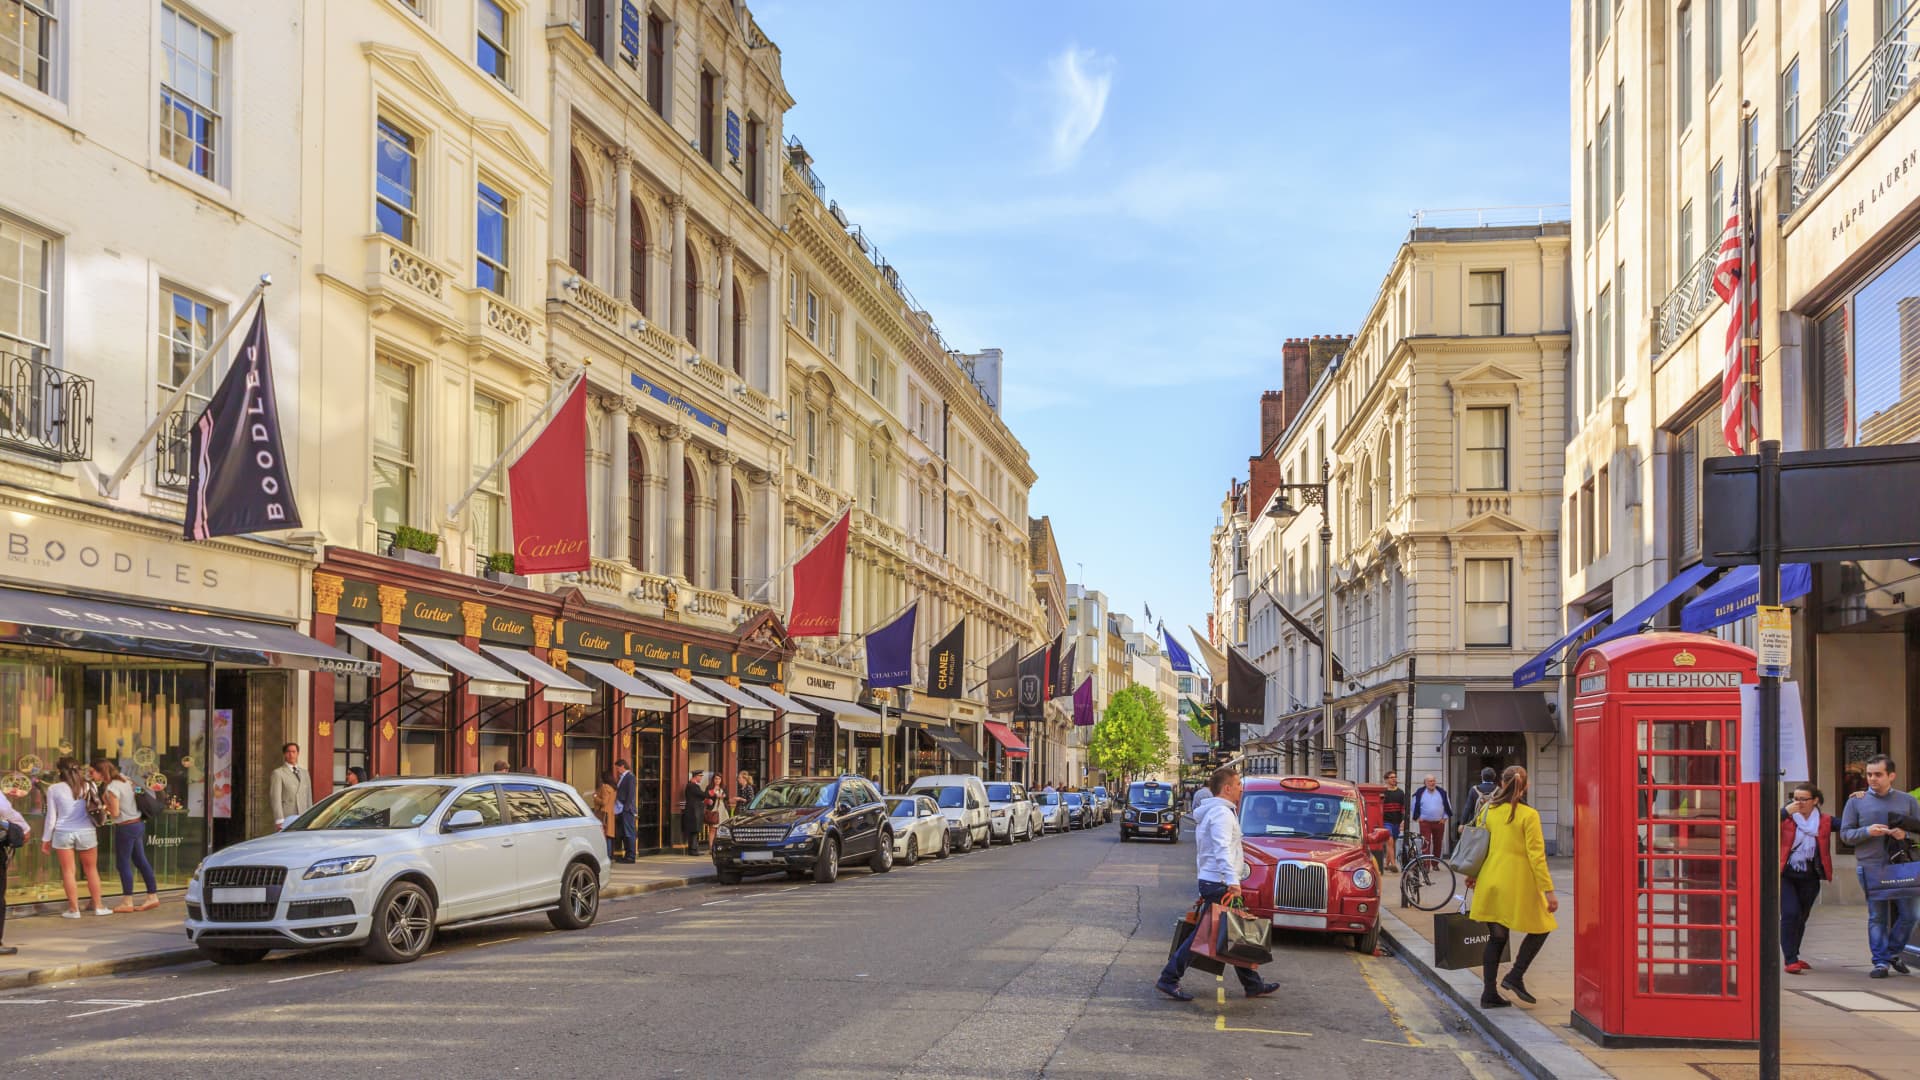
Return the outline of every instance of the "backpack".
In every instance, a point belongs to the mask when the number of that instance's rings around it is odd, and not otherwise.
[[[143,822],[149,825],[156,824],[163,810],[159,799],[147,788],[143,786],[135,789],[134,802]]]
[[[98,785],[89,782],[84,797],[87,814],[96,829],[105,827],[110,824],[110,817],[106,803]]]

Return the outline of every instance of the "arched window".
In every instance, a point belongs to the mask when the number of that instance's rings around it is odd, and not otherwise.
[[[746,373],[747,336],[748,314],[744,292],[737,280],[730,284],[733,291],[733,325],[730,329],[732,336],[732,354],[733,370],[736,375],[744,378]]]
[[[636,570],[648,570],[645,561],[647,520],[645,510],[647,479],[643,445],[638,436],[629,434],[627,447],[628,465],[627,479],[628,491],[628,560]]]
[[[648,302],[647,247],[646,218],[637,199],[630,203],[630,249],[628,253],[630,273],[630,291],[629,300],[633,307],[644,315],[651,312]]]
[[[1373,526],[1372,518],[1374,501],[1372,488],[1373,470],[1371,460],[1363,458],[1353,486],[1357,489],[1355,506],[1357,530],[1355,540],[1362,539],[1371,533]]]
[[[576,273],[586,277],[588,265],[588,199],[586,173],[577,153],[570,156],[569,178],[570,196],[569,239],[569,264]]]
[[[691,582],[698,582],[698,523],[696,513],[697,476],[691,462],[683,462],[683,572],[685,579]]]
[[[698,333],[699,313],[699,264],[690,243],[686,251],[686,271],[684,305],[685,335],[688,343],[697,347],[699,343]]]
[[[745,552],[747,548],[749,519],[744,494],[736,481],[732,486],[732,550],[729,561],[733,595],[741,597],[746,596],[745,563]]]

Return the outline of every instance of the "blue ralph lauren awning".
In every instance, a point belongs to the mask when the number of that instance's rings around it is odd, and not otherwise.
[[[1513,687],[1520,688],[1545,678],[1548,669],[1566,647],[1610,616],[1612,611],[1609,607],[1589,617],[1564,636],[1521,666],[1513,673]]]
[[[1752,613],[1758,604],[1759,569],[1756,565],[1742,565],[1734,568],[1711,588],[1689,603],[1682,610],[1681,629],[1688,632],[1702,632],[1740,619]],[[1783,564],[1780,568],[1780,602],[1785,604],[1804,596],[1811,590],[1811,572],[1809,564]]]
[[[1638,633],[1646,622],[1718,568],[1702,564],[1697,564],[1684,570],[1643,600],[1624,616],[1603,629],[1581,648],[1586,649],[1614,639]]]

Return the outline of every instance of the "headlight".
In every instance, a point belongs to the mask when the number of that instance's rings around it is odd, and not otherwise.
[[[196,865],[190,877],[190,882],[197,883],[201,881],[203,867],[200,865]]]
[[[1354,886],[1361,891],[1367,891],[1372,889],[1374,882],[1373,872],[1365,867],[1352,871],[1352,878]]]
[[[807,837],[820,835],[822,829],[820,823],[816,821],[808,821],[794,826],[790,833],[790,837]]]
[[[715,827],[715,839],[722,841],[731,841],[731,832],[730,827],[724,825],[719,825]]]
[[[373,867],[376,861],[375,856],[365,856],[347,857],[325,860],[313,864],[303,875],[305,880],[363,873]]]
[[[1128,810],[1124,812],[1123,819],[1129,821],[1136,820],[1136,812],[1132,810]]]

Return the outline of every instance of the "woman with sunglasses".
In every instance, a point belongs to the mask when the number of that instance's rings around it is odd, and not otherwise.
[[[1831,840],[1834,819],[1823,811],[1823,796],[1819,789],[1809,784],[1794,786],[1789,805],[1782,810],[1781,829],[1781,945],[1787,973],[1802,974],[1812,966],[1800,959],[1799,952],[1807,923],[1823,882],[1832,879]]]

